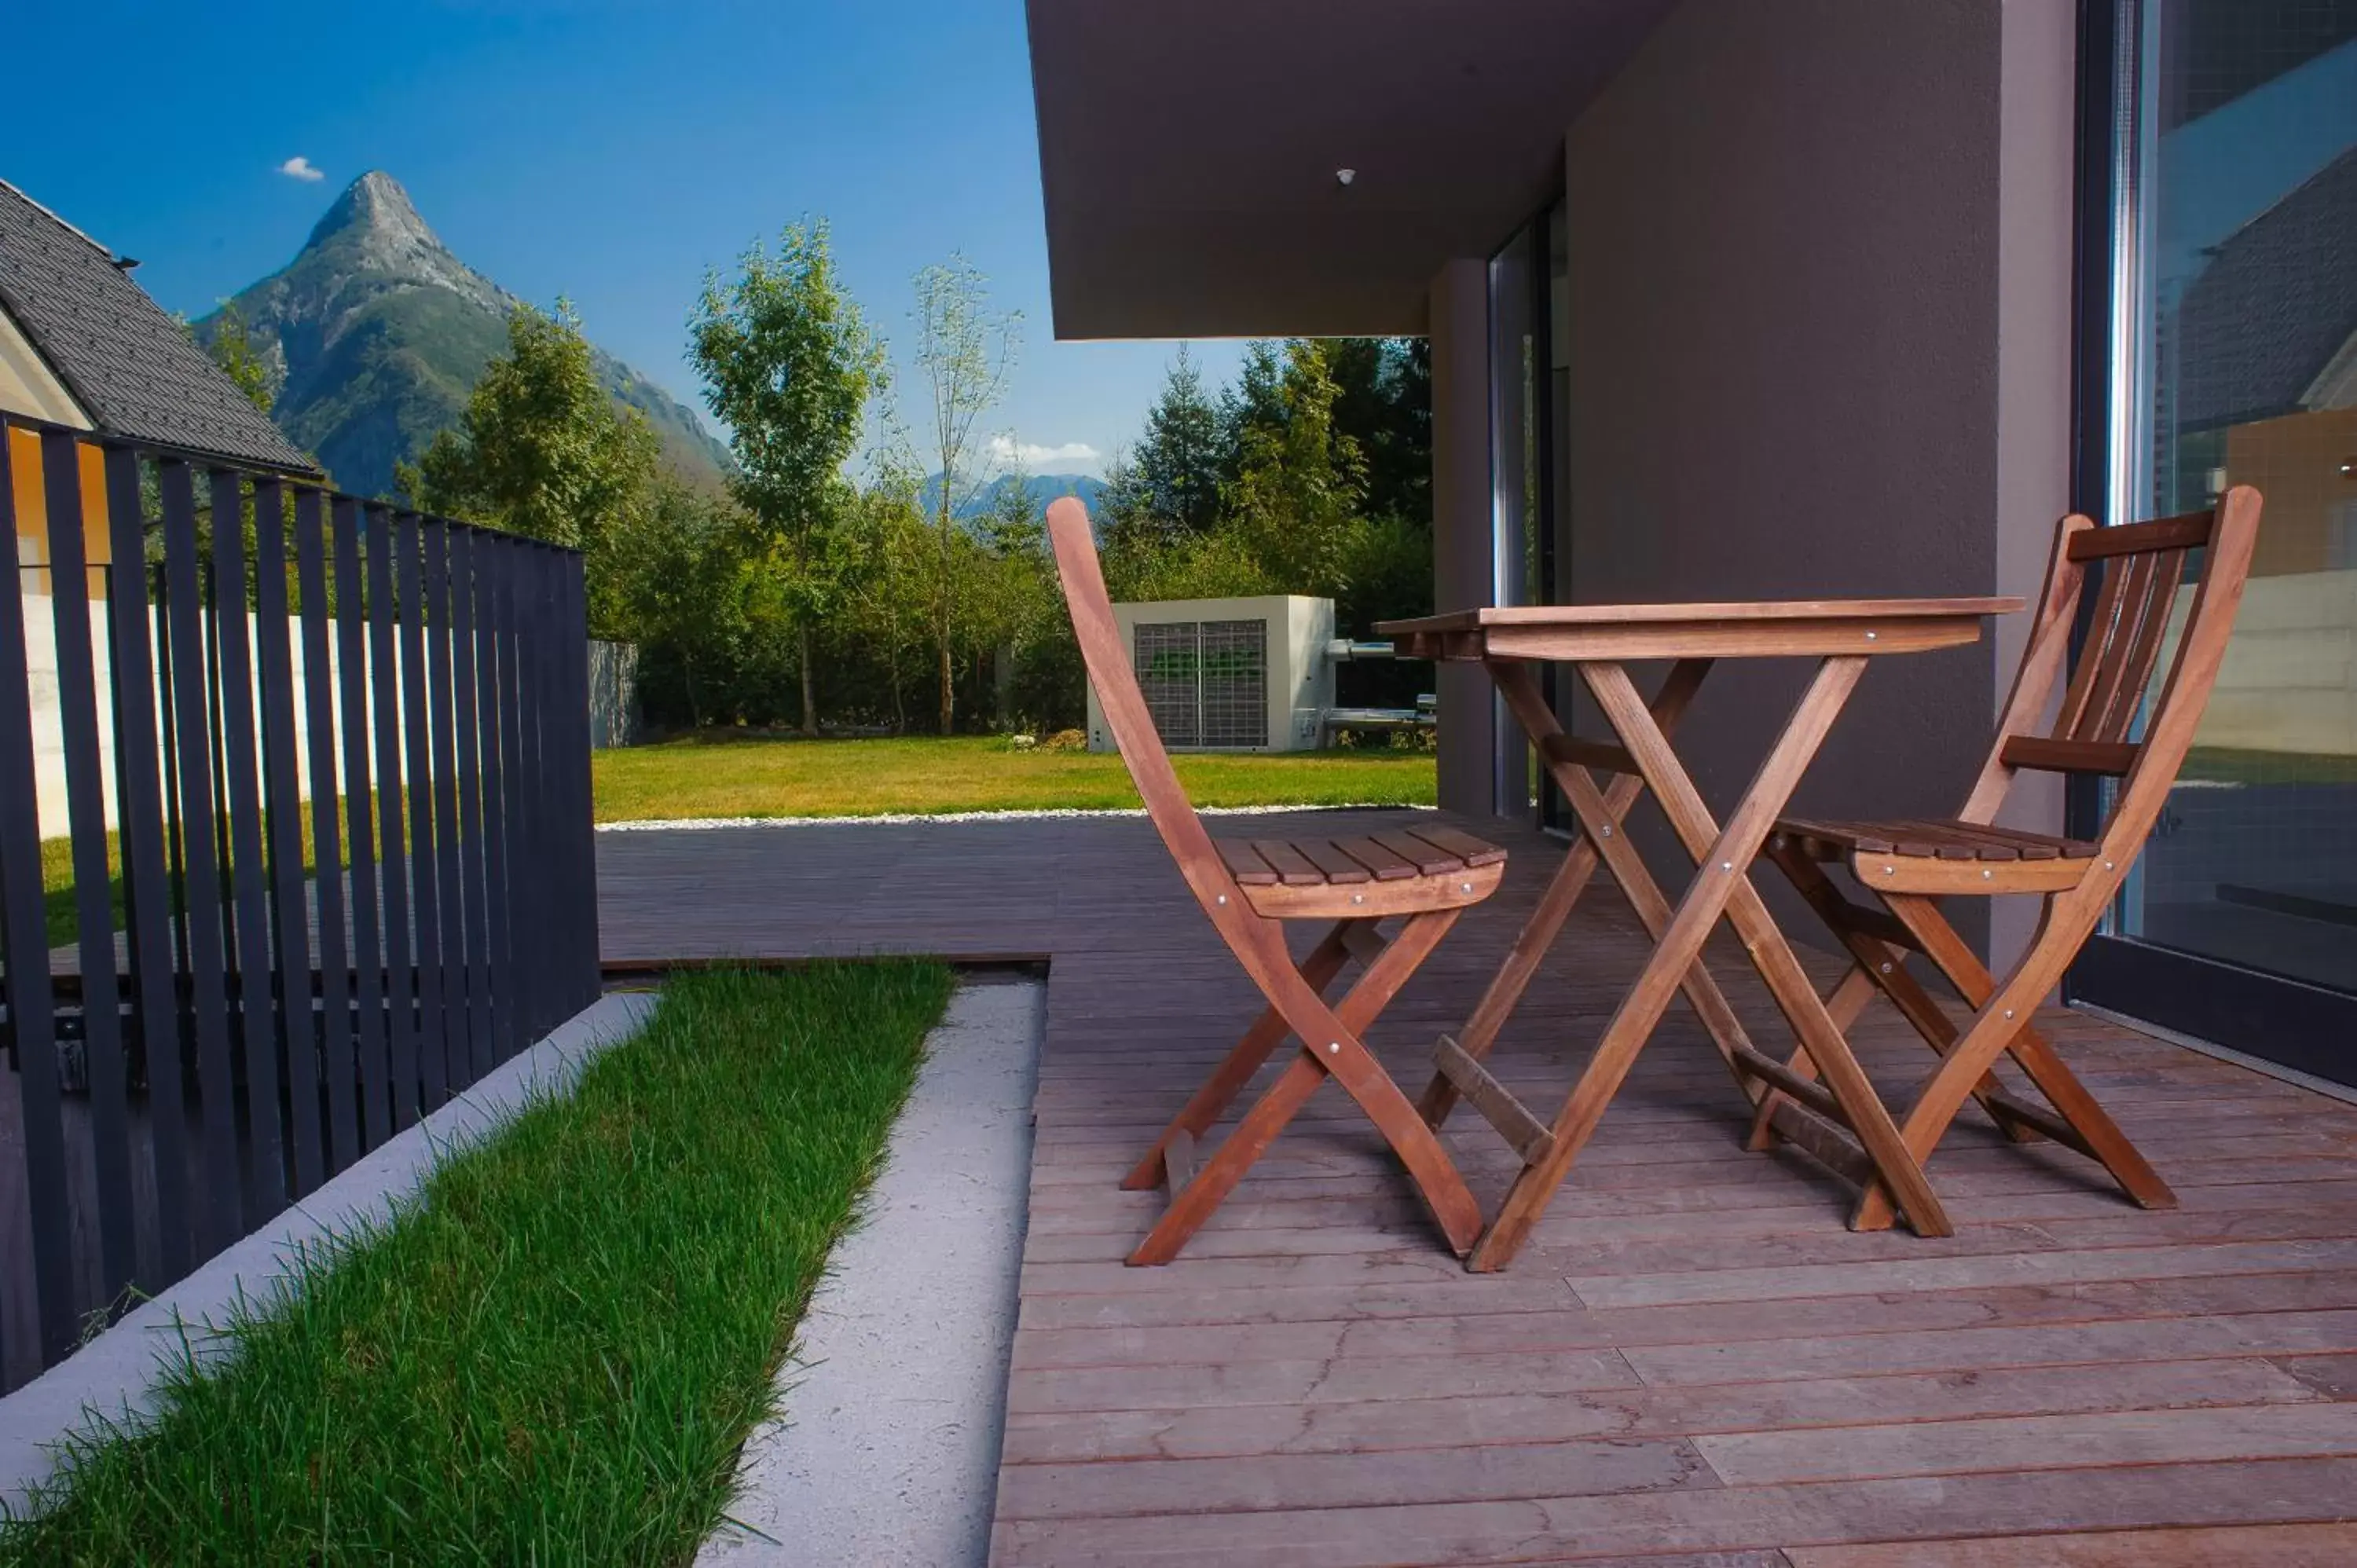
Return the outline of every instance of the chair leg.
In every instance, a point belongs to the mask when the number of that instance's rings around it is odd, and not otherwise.
[[[2032,1024],[2025,1023],[2006,1048],[2064,1122],[2084,1142],[2082,1150],[2103,1165],[2131,1199],[2147,1209],[2173,1209],[2179,1203],[2173,1192]],[[1966,1003],[1977,1008],[1985,1005],[1999,987],[1978,958],[1939,915],[1932,899],[1894,894],[1886,899],[1898,918],[1906,923]]]
[[[1903,926],[1849,901],[1814,862],[1791,843],[1772,840],[1767,854],[1839,940],[1855,962],[1826,1003],[1845,1034],[1874,993],[1884,994],[1933,1051],[1943,1056],[1953,1047],[1957,1031],[1946,1014],[1905,968],[1906,952],[1898,940],[1913,934]],[[1972,1091],[1993,1120],[2014,1142],[2026,1142],[2038,1134],[2009,1109],[2000,1083],[1986,1074]],[[1774,1145],[1772,1124],[1780,1097],[1773,1090],[1760,1101],[1747,1147],[1758,1153]],[[1796,1050],[1787,1065],[1797,1072],[1815,1075],[1804,1050]],[[1923,940],[1917,935],[1910,945],[1921,948]]]
[[[1131,1265],[1148,1266],[1169,1262],[1326,1079],[1327,1075],[1318,1063],[1306,1054],[1297,1057],[1253,1106],[1209,1160],[1205,1161],[1183,1188],[1171,1194],[1169,1204],[1127,1260]]]
[[[1272,1004],[1265,1009],[1227,1057],[1200,1087],[1119,1185],[1125,1190],[1151,1190],[1164,1181],[1164,1154],[1174,1134],[1182,1132],[1199,1142],[1292,1030],[1280,1011]],[[1322,995],[1348,962],[1350,929],[1355,925],[1373,926],[1374,922],[1344,920],[1334,926],[1297,967],[1310,989]]]
[[[1483,1224],[1480,1208],[1434,1131],[1364,1044],[1365,1032],[1462,916],[1461,908],[1409,916],[1394,940],[1325,1019],[1296,1015],[1296,1026],[1309,1054],[1321,1021],[1333,1025],[1324,1036],[1328,1049],[1318,1058],[1353,1098],[1393,1149],[1451,1246],[1460,1257],[1471,1250]],[[1308,1008],[1325,1011],[1318,997],[1303,998]]]
[[[1889,899],[1895,915],[1925,941],[1927,951],[1977,1010],[1973,1021],[1913,1100],[1900,1131],[1919,1160],[1928,1158],[1976,1083],[2001,1054],[2011,1053],[2061,1113],[2054,1128],[2073,1146],[2102,1163],[2134,1201],[2151,1208],[2174,1207],[2175,1196],[2032,1027],[2031,1014],[2060,977],[2100,913],[2103,889],[2080,889],[2051,898],[2039,937],[2001,985],[1993,980],[1928,899],[1909,896]],[[1882,1229],[1890,1223],[1891,1202],[1878,1184],[1868,1187],[1852,1219],[1855,1230]]]
[[[1394,1151],[1458,1255],[1470,1249],[1481,1224],[1478,1206],[1430,1129],[1365,1046],[1363,1034],[1454,923],[1461,911],[1452,909],[1414,915],[1336,1006],[1328,1010],[1307,961],[1301,966],[1299,994],[1279,984],[1270,997],[1275,1037],[1253,1063],[1254,1068],[1288,1035],[1298,1036],[1299,1054],[1179,1192],[1128,1261],[1146,1266],[1169,1262],[1214,1210],[1328,1076],[1337,1079],[1365,1112]],[[1214,1078],[1224,1078],[1244,1052],[1242,1042]],[[1340,927],[1311,958],[1346,940]]]

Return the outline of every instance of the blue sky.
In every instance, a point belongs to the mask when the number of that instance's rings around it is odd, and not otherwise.
[[[996,301],[1024,313],[1024,346],[1006,401],[986,424],[1035,449],[1033,471],[1092,470],[1135,433],[1175,345],[1053,342],[1033,118],[1020,0],[384,0],[361,5],[180,4],[13,6],[8,51],[20,63],[0,100],[0,176],[141,264],[136,277],[168,308],[193,314],[285,263],[341,187],[371,166],[393,173],[457,254],[515,293],[540,303],[569,294],[594,338],[700,408],[697,385],[682,355],[684,317],[702,273],[800,214],[827,217],[847,285],[899,354],[909,336],[909,275],[959,249],[991,276]],[[1210,378],[1232,375],[1239,348],[1199,345]],[[298,156],[321,177],[305,180],[278,171]]]

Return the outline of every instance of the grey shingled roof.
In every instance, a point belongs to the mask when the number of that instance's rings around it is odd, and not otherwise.
[[[2181,305],[2177,342],[2180,355],[2179,420],[2188,429],[2204,429],[2294,413],[2316,380],[2357,331],[2357,148],[2353,148],[2224,241],[2212,263],[2187,291]]]
[[[0,302],[102,434],[287,471],[316,475],[317,464],[291,443],[189,340],[185,332],[97,244],[5,182],[0,180]]]

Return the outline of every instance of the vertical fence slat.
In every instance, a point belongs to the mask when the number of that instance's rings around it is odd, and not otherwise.
[[[44,432],[40,447],[49,549],[51,599],[82,995],[83,1054],[89,1087],[100,1274],[97,1306],[107,1309],[136,1276],[135,1236],[126,1066],[124,1054],[106,820],[106,787],[101,750],[86,538],[87,510],[81,483],[81,445],[70,433]]]
[[[414,513],[398,513],[395,518],[393,540],[400,599],[403,733],[407,763],[410,884],[418,1002],[418,1061],[421,1106],[429,1112],[446,1101],[448,1085],[444,1028],[433,801],[434,779],[429,740],[420,520]]]
[[[503,983],[499,989],[504,1010],[500,1049],[511,1057],[530,1040],[532,975],[526,926],[530,918],[529,866],[522,806],[529,779],[522,757],[522,696],[519,607],[515,584],[520,549],[513,539],[503,536],[490,541],[497,634],[498,747],[501,758],[502,786],[498,804],[504,908],[497,934],[504,958]]]
[[[478,667],[476,530],[454,525],[449,532],[451,595],[450,639],[456,706],[457,830],[462,854],[462,911],[464,918],[470,1080],[479,1079],[496,1061],[490,1003],[489,945],[487,929],[488,871],[481,796],[482,759]]]
[[[135,982],[155,1177],[156,1212],[162,1280],[182,1278],[193,1262],[188,1204],[189,1160],[182,1054],[165,802],[157,738],[158,702],[145,563],[145,532],[139,459],[128,449],[109,448],[104,455],[110,532],[110,601],[120,855],[123,871],[130,967]]]
[[[403,779],[393,561],[393,516],[386,508],[370,507],[366,513],[369,605],[379,829],[379,860],[383,899],[382,926],[386,956],[390,1057],[395,1131],[408,1127],[418,1118],[418,1040],[404,837],[407,789]]]
[[[500,739],[502,719],[499,683],[500,613],[497,596],[500,544],[495,536],[469,531],[469,552],[475,607],[477,703],[481,809],[479,816],[484,852],[484,910],[483,933],[490,1058],[498,1063],[512,1054],[511,961],[507,943],[508,906],[504,771]]]
[[[293,696],[291,632],[286,577],[285,494],[276,485],[256,485],[255,607],[254,629],[261,703],[260,727],[273,916],[274,989],[285,1042],[288,1125],[292,1144],[295,1195],[316,1191],[327,1175],[313,997],[309,907],[304,864],[298,730]]]
[[[421,521],[428,643],[428,725],[433,772],[441,1015],[449,1087],[453,1091],[471,1084],[475,1076],[466,960],[465,899],[459,839],[459,799],[454,714],[456,636],[451,618],[449,525],[436,518]]]
[[[218,840],[207,666],[205,616],[195,519],[194,475],[180,462],[166,462],[159,470],[166,554],[166,621],[174,674],[172,719],[182,841],[182,920],[197,1048],[198,1081],[204,1133],[202,1208],[208,1221],[204,1248],[210,1253],[228,1245],[242,1234],[244,1209],[237,1167],[232,1056],[230,1034],[221,849]]]
[[[283,1210],[287,1197],[280,1090],[278,1020],[273,996],[268,886],[254,699],[256,682],[250,646],[242,487],[237,473],[222,469],[211,475],[214,634],[218,649],[221,764],[229,811],[242,1056],[247,1088],[249,1168],[258,1219]],[[255,481],[253,503],[257,515],[280,504],[281,489],[274,478]]]
[[[309,777],[314,870],[312,881],[317,912],[321,1048],[328,1089],[328,1119],[324,1155],[329,1174],[348,1166],[361,1150],[355,1090],[350,974],[334,738],[334,715],[324,553],[326,520],[322,494],[307,487],[297,490],[294,521],[305,690],[304,732]]]
[[[597,892],[595,872],[594,784],[591,761],[590,702],[585,558],[569,551],[557,558],[567,605],[558,650],[567,676],[561,709],[566,723],[565,741],[557,762],[568,774],[567,807],[568,851],[565,858],[573,892],[576,992],[570,1012],[594,1004],[600,992]]]
[[[353,972],[357,1003],[363,1147],[373,1148],[389,1137],[393,1124],[387,1036],[385,961],[382,947],[373,813],[379,787],[371,782],[367,607],[362,590],[359,502],[339,496],[331,510],[345,792],[346,840],[349,849]]]
[[[554,867],[549,856],[553,812],[547,810],[549,779],[544,749],[547,712],[548,646],[553,618],[548,592],[548,551],[536,543],[519,541],[518,550],[524,578],[520,594],[520,681],[523,695],[519,710],[523,800],[533,803],[522,814],[524,852],[522,864],[530,869],[525,885],[530,895],[522,933],[526,938],[525,964],[533,977],[532,1009],[526,1020],[525,1039],[536,1039],[551,1026],[563,993],[563,979],[555,972],[557,901],[554,892]]]
[[[17,544],[13,441],[5,421],[0,421],[0,563],[6,566],[6,591],[0,594],[0,959],[5,959],[5,993],[16,1042],[38,1324],[0,1324],[12,1341],[22,1333],[37,1338],[44,1362],[62,1356],[74,1341],[76,1324],[66,1146],[43,882],[29,671]]]
[[[302,733],[306,749],[312,847],[311,896],[317,918],[321,1058],[327,1082],[328,1121],[323,1155],[330,1175],[350,1165],[361,1151],[350,1009],[350,970],[335,743],[334,696],[325,557],[327,521],[325,497],[307,486],[296,492],[294,521],[304,690]]]

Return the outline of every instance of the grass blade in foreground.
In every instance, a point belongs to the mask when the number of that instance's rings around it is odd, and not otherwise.
[[[599,1058],[570,1099],[534,1106],[490,1143],[452,1159],[395,1221],[315,1260],[298,1294],[242,1326],[242,1355],[211,1377],[176,1373],[151,1430],[90,1448],[48,1514],[0,1534],[0,1563],[176,1562],[685,1563],[724,1511],[741,1441],[771,1405],[770,1380],[831,1248],[871,1177],[953,982],[939,964],[882,961],[770,974],[712,972],[675,981],[644,1034]]]

